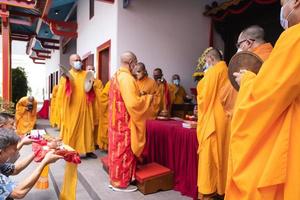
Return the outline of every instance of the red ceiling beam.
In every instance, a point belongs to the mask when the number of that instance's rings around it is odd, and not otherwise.
[[[12,40],[27,41],[28,41],[32,38],[31,37],[27,35],[17,34],[12,34],[11,37]]]
[[[41,58],[33,56],[30,56],[31,59],[40,60],[47,60],[45,58]]]
[[[35,53],[37,54],[37,57],[46,59],[50,59],[52,57],[49,55],[42,54],[39,52]]]
[[[46,59],[42,58],[30,56],[30,57],[33,61],[33,63],[38,64],[47,64],[45,62],[41,62],[45,60]]]
[[[9,18],[9,22],[13,24],[21,25],[28,26],[32,26],[33,22],[34,21],[29,20],[31,21],[21,20],[22,19]]]
[[[59,40],[56,39],[46,38],[37,37],[35,38],[41,42],[43,41],[44,42],[54,43],[59,44]]]
[[[17,16],[28,17],[36,19],[41,17],[41,15],[39,14],[34,14],[24,13],[19,11],[13,10],[14,11],[10,11],[10,15],[13,16]]]
[[[34,9],[35,8],[35,4],[36,4],[35,0],[30,0],[32,1],[28,0],[1,0],[0,4],[5,5],[17,7],[30,9]]]
[[[32,51],[36,52],[37,54],[37,52],[49,54],[52,52],[48,50],[43,50],[32,48]]]
[[[59,40],[47,38],[43,38],[37,37],[36,38],[40,43],[43,48],[48,49],[54,49],[58,50],[59,48]]]
[[[47,18],[43,18],[43,21],[49,25],[50,29],[54,34],[59,36],[75,38],[78,36],[77,31],[77,27],[78,27],[76,22],[67,22],[54,20]]]

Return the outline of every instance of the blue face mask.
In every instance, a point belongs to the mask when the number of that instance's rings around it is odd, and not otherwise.
[[[289,0],[286,4],[281,7],[280,18],[280,23],[283,28],[286,29],[290,26],[289,25],[288,19],[294,10],[295,8],[288,14],[286,18],[284,18],[284,11],[283,13],[284,8],[287,4],[289,2]]]
[[[81,70],[82,64],[80,61],[76,61],[73,63],[73,67],[77,70]]]
[[[172,81],[174,82],[173,83],[178,86],[180,83],[181,82],[177,79],[176,79]]]

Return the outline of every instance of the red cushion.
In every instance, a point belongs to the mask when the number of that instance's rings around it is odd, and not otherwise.
[[[108,156],[105,156],[100,158],[102,163],[104,166],[108,166]]]
[[[138,167],[136,173],[136,178],[138,182],[143,182],[151,178],[158,176],[167,174],[171,172],[171,170],[170,169],[158,164],[159,163],[148,163],[150,164],[143,165]]]

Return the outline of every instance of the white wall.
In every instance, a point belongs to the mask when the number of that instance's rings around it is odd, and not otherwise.
[[[52,51],[51,58],[52,59],[48,59],[45,61],[46,73],[44,77],[44,81],[46,85],[45,92],[45,99],[48,99],[49,95],[50,94],[48,93],[52,91],[49,91],[49,82],[48,77],[50,74],[58,70],[59,69],[60,59],[60,51],[58,50],[54,50],[56,51]]]
[[[118,58],[126,49],[135,52],[139,60],[145,63],[148,70],[149,75],[152,76],[152,72],[154,68],[158,67],[162,68],[166,79],[170,81],[172,75],[176,73],[181,76],[182,83],[189,93],[189,87],[196,87],[192,77],[198,58],[209,45],[209,31],[210,19],[203,16],[205,2],[201,0],[147,0],[140,0],[136,1],[131,1],[130,6],[126,9],[122,9],[122,3],[119,4],[118,21]]]
[[[19,67],[23,67],[25,70],[27,77],[29,87],[31,87],[32,91],[32,95],[40,102],[44,101],[43,100],[43,89],[46,87],[44,79],[46,72],[46,67],[43,65],[34,64],[27,54],[26,53],[26,47],[27,43],[26,42],[18,41],[12,41],[12,58],[11,67],[14,68]],[[0,91],[2,91],[2,36],[0,36],[0,68]],[[1,92],[0,97],[2,94]]]
[[[94,55],[94,64],[97,69],[98,64],[96,52],[97,47],[109,40],[111,40],[111,58],[110,62],[111,70],[111,75],[113,72],[117,65],[117,10],[118,0],[113,4],[103,2],[99,1],[95,1],[95,14],[93,18],[89,20],[89,1],[85,0],[79,0],[77,10],[78,35],[77,42],[77,53],[82,56],[90,52]]]

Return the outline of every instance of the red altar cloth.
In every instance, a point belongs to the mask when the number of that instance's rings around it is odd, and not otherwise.
[[[150,120],[146,122],[147,134],[147,140],[145,148],[143,155],[146,162],[148,163],[152,162],[156,162],[171,169],[174,173],[174,189],[181,192],[181,194],[197,199],[198,192],[197,185],[198,156],[197,154],[198,144],[196,133],[196,129],[187,129],[182,127],[182,122],[174,121],[166,121]]]
[[[38,118],[47,119],[48,119],[49,113],[49,107],[50,103],[49,100],[44,100],[44,101],[43,105],[41,109],[38,113]]]

